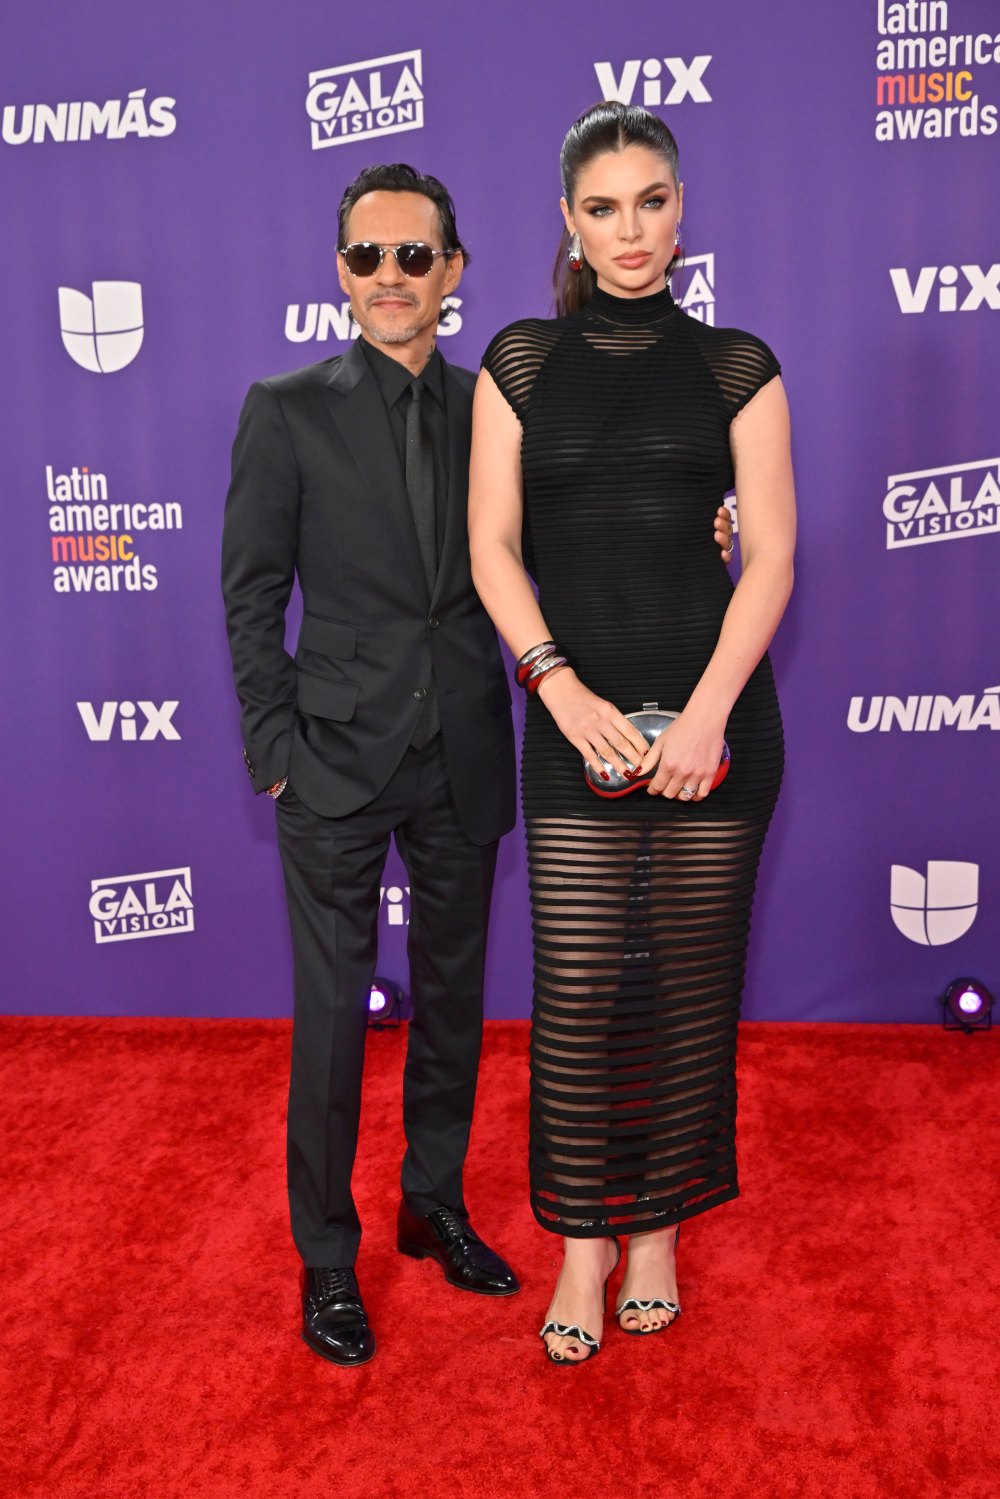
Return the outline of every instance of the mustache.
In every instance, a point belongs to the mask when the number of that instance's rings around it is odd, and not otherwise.
[[[390,292],[380,293],[374,293],[365,299],[365,309],[369,310],[388,300],[402,300],[414,307],[419,306],[419,300],[414,294],[404,289],[394,290]]]

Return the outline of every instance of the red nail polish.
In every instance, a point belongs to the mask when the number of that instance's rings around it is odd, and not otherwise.
[[[601,775],[602,779],[606,782],[610,780],[610,774],[602,770]]]

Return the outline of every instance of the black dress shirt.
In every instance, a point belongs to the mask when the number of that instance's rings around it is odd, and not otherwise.
[[[405,450],[406,416],[410,398],[409,388],[413,379],[418,378],[432,399],[423,401],[423,420],[430,438],[433,456],[435,489],[435,515],[439,556],[443,542],[448,490],[448,432],[443,359],[435,348],[419,377],[414,377],[404,364],[384,353],[364,337],[359,338],[364,354],[376,379],[388,413],[401,469],[405,473]]]

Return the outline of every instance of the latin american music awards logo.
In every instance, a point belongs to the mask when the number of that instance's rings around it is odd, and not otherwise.
[[[305,107],[309,118],[312,148],[316,150],[335,145],[421,128],[424,122],[424,95],[422,85],[422,52],[417,49],[370,60],[342,65],[310,73]]]

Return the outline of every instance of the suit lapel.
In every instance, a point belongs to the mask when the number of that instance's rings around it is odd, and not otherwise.
[[[472,396],[444,362],[448,436],[448,477],[445,522],[439,563],[431,604],[437,599],[444,581],[456,576],[456,568],[467,545],[467,516],[468,482],[472,413]]]
[[[423,601],[427,601],[427,588],[411,509],[392,431],[379,388],[360,347],[356,342],[335,368],[327,383],[334,395],[330,405],[332,417],[396,548],[401,564]]]

